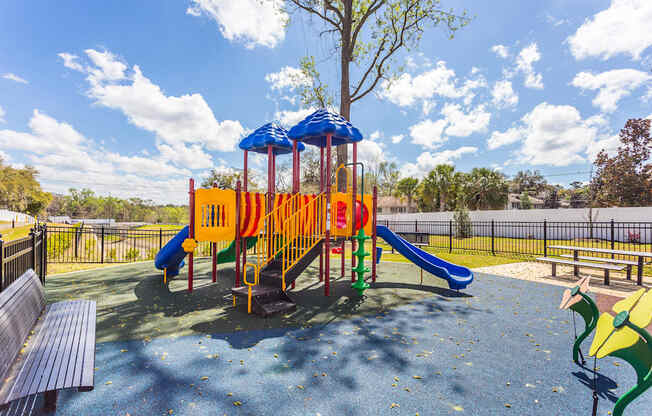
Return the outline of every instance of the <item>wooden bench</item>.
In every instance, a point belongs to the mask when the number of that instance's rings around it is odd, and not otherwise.
[[[59,302],[46,306],[43,288],[36,273],[30,269],[20,277],[0,294],[0,387],[0,410],[10,411],[15,402],[27,403],[24,398],[44,393],[44,406],[46,411],[52,411],[56,409],[57,394],[59,390],[76,388],[80,391],[91,391],[94,386],[96,305],[94,301],[82,300]]]
[[[617,259],[606,258],[602,257],[584,256],[577,256],[577,260],[585,260],[593,262],[604,262],[614,264],[621,264],[626,266],[626,274],[627,280],[631,280],[631,276],[632,266],[637,266],[639,262],[629,260]],[[558,257],[573,259],[573,255],[569,254],[563,254]]]
[[[604,270],[604,284],[609,286],[609,273],[611,270],[616,271],[621,271],[627,267],[624,265],[620,265],[599,263],[585,262],[546,257],[540,257],[535,259],[538,261],[547,262],[552,264],[552,276],[556,276],[556,265],[559,264],[572,266],[577,267],[584,267],[596,269],[600,269]]]

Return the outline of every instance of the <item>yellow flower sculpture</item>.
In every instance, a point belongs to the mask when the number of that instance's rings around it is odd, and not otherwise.
[[[193,239],[189,238],[186,238],[182,244],[183,249],[186,253],[190,253],[194,251],[195,250],[197,246],[197,242]]]

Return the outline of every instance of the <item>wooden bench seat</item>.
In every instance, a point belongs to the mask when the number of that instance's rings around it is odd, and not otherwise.
[[[96,310],[95,301],[79,300],[60,302],[46,306],[42,285],[33,270],[29,270],[4,291],[0,293],[0,342],[4,348],[0,352],[0,408],[26,397],[44,392],[46,410],[55,410],[58,390],[75,388],[81,391],[91,391],[94,386],[95,338]]]
[[[631,275],[632,267],[638,265],[637,261],[626,260],[620,259],[614,259],[601,257],[585,256],[578,256],[577,259],[580,260],[587,260],[593,262],[604,262],[614,264],[621,264],[626,266],[626,274],[627,280],[631,280]],[[564,254],[559,257],[573,259],[573,254]]]
[[[558,264],[571,266],[578,267],[584,267],[596,269],[600,269],[604,270],[604,284],[609,286],[609,272],[613,270],[614,271],[620,271],[626,268],[628,266],[622,265],[600,263],[586,262],[572,260],[568,260],[556,258],[544,257],[540,257],[535,259],[538,261],[547,262],[552,264],[552,276],[556,276],[556,265]]]

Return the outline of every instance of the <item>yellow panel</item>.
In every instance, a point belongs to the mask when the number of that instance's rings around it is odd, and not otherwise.
[[[615,329],[613,326],[613,316],[608,313],[604,313],[599,317],[596,328],[596,332],[588,355],[594,356],[598,350],[603,344]]]
[[[614,312],[619,313],[623,311],[630,311],[632,308],[643,295],[647,289],[642,288],[625,299],[615,303],[612,309]]]
[[[641,328],[645,328],[649,325],[652,320],[652,288],[645,295],[641,297],[639,301],[634,307],[630,314],[629,318],[631,322]]]
[[[224,190],[217,188],[211,188],[207,189],[196,189],[195,194],[195,239],[198,241],[210,241],[214,242],[223,241],[231,241],[235,239],[236,194],[234,190]]]
[[[352,194],[340,193],[333,193],[331,196],[331,223],[330,225],[331,235],[336,236],[342,236],[346,237],[351,236],[352,222],[351,208],[352,198]],[[343,211],[344,215],[343,221],[338,221],[338,212],[340,207],[344,207]]]

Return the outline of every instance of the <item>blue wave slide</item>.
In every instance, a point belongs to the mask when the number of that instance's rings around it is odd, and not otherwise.
[[[457,290],[466,288],[473,280],[473,273],[468,268],[447,262],[427,252],[416,247],[384,226],[376,225],[376,234],[384,240],[401,254],[413,263],[424,270],[440,278],[447,280],[449,288]]]
[[[179,269],[184,266],[184,259],[187,253],[183,249],[182,244],[189,235],[189,230],[187,225],[182,230],[165,245],[158,253],[155,258],[155,267],[160,270],[167,269],[167,278],[169,279],[179,274]]]

